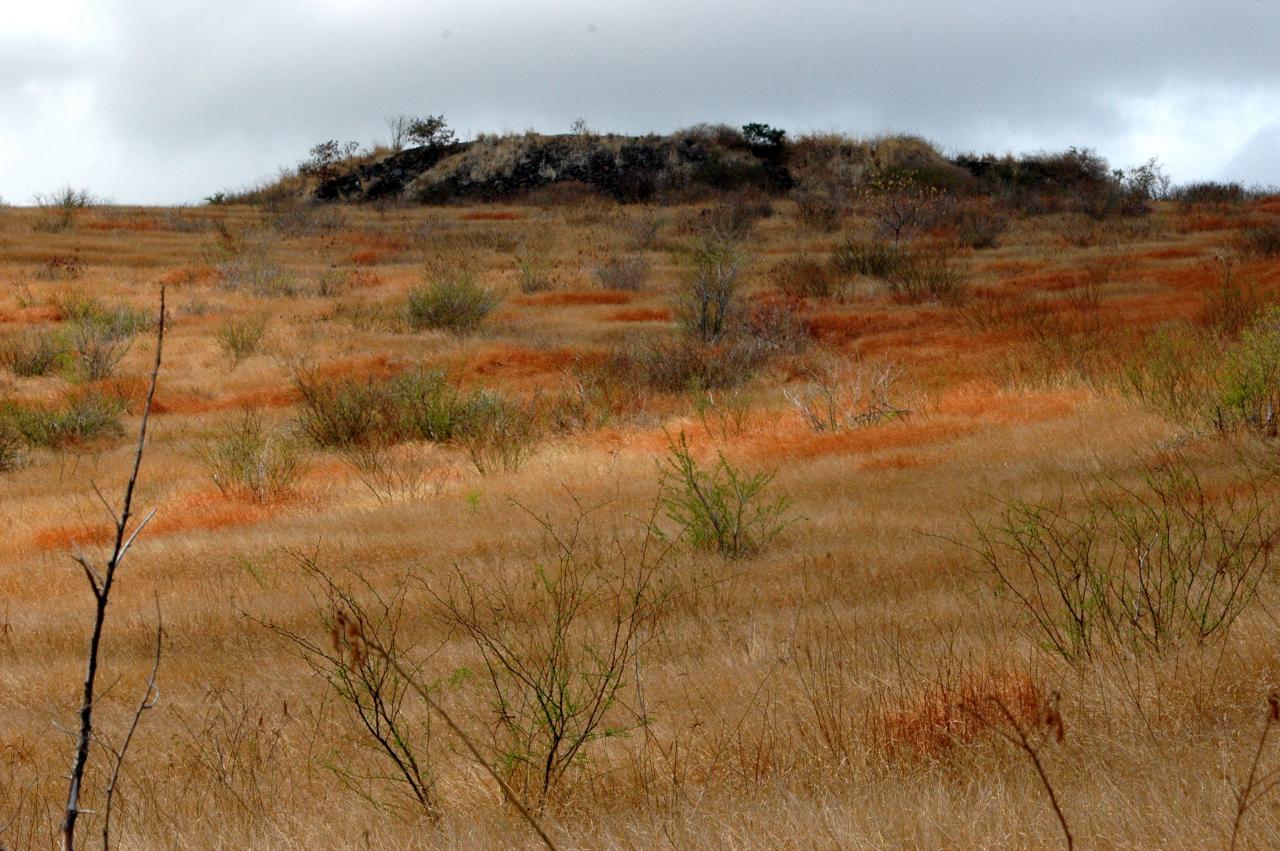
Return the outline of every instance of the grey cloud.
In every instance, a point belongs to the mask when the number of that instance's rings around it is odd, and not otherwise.
[[[134,3],[115,3],[115,24],[89,69],[102,131],[133,157],[123,184],[107,190],[121,199],[178,200],[271,173],[276,164],[297,159],[311,143],[329,137],[368,139],[382,132],[381,117],[398,112],[443,112],[462,130],[524,129],[563,130],[579,115],[598,128],[632,132],[668,130],[697,121],[765,120],[797,130],[834,128],[856,133],[896,130],[920,133],[953,148],[995,149],[1091,145],[1110,155],[1127,153],[1123,140],[1140,128],[1119,104],[1130,98],[1177,96],[1182,91],[1209,85],[1225,92],[1268,91],[1280,107],[1280,6],[1276,2],[1177,0],[1082,0],[1072,4],[984,0],[968,3],[807,0],[719,2],[569,2],[295,3]],[[1215,153],[1234,168],[1266,168],[1245,151],[1246,138],[1224,138]],[[1209,161],[1183,163],[1177,178],[1213,176],[1227,164]],[[60,63],[34,63],[33,76],[59,77]],[[0,164],[0,189],[9,177]]]

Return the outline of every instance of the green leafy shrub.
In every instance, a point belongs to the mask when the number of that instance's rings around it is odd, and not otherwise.
[[[11,336],[0,342],[0,364],[7,368],[20,377],[42,376],[50,372],[56,365],[60,356],[64,353],[65,345],[61,336],[47,329],[30,329],[19,334]]]
[[[500,296],[495,290],[478,285],[470,274],[461,273],[448,276],[437,277],[410,292],[407,307],[408,325],[415,330],[431,329],[448,331],[461,335],[472,333],[500,302]]]
[[[34,407],[11,402],[0,403],[0,423],[8,423],[9,428],[16,429],[31,446],[59,449],[119,435],[124,432],[120,419],[125,405],[118,399],[92,390],[92,392],[69,394],[59,407]]]
[[[1268,437],[1275,437],[1280,430],[1280,308],[1273,308],[1242,334],[1238,343],[1227,350],[1223,360],[1215,402],[1214,419],[1221,429],[1239,425]]]
[[[304,471],[304,458],[301,444],[295,435],[286,430],[267,426],[258,412],[247,412],[204,446],[199,454],[214,483],[223,494],[264,504],[288,494]]]
[[[663,473],[662,502],[667,516],[695,548],[713,550],[729,558],[739,558],[754,555],[766,548],[787,524],[785,517],[790,508],[790,500],[784,496],[768,499],[765,492],[773,480],[773,474],[764,472],[749,474],[735,467],[720,452],[710,470],[704,469],[695,460],[682,431],[678,438],[669,438],[668,456],[661,463]]]
[[[222,350],[232,362],[233,368],[259,351],[267,330],[268,321],[265,315],[227,319],[217,331],[217,340]]]

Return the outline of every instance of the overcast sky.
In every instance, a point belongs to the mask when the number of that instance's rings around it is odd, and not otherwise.
[[[194,202],[219,189],[244,186],[300,159],[314,142],[334,138],[371,142],[386,135],[383,118],[396,113],[443,113],[460,133],[507,130],[565,131],[580,116],[596,131],[667,131],[698,122],[764,121],[791,131],[838,130],[860,136],[896,130],[924,135],[950,151],[1016,152],[1087,145],[1122,167],[1157,155],[1175,180],[1220,179],[1280,185],[1280,0],[788,0],[190,0],[3,0],[0,15],[0,197],[15,204],[68,183],[121,203]]]

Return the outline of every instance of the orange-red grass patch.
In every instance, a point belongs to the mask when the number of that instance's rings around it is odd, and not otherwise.
[[[958,744],[968,743],[992,726],[1008,729],[1009,724],[1001,706],[1025,729],[1043,727],[1047,718],[1045,702],[1040,689],[1027,673],[987,669],[981,671],[942,675],[913,698],[903,699],[898,707],[882,709],[875,724],[888,751],[907,751],[922,755],[936,755]]]
[[[607,320],[619,322],[669,321],[672,317],[672,310],[664,308],[657,309],[636,308],[627,310],[615,311],[607,316]]]
[[[570,305],[619,305],[629,303],[634,297],[629,293],[617,291],[587,291],[583,292],[556,292],[518,298],[517,303],[541,306]]]

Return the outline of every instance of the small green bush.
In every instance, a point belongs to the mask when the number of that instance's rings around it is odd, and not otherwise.
[[[234,318],[226,320],[217,332],[217,340],[223,351],[232,362],[233,368],[259,351],[267,330],[268,322],[266,316],[251,316],[253,317]]]
[[[16,375],[22,377],[42,376],[48,373],[54,368],[65,349],[65,344],[59,335],[47,329],[32,329],[7,338],[0,345],[0,364],[12,371]]]
[[[410,292],[407,307],[407,319],[409,326],[415,330],[431,329],[446,330],[461,335],[472,334],[501,301],[497,291],[478,285],[470,274],[456,274],[451,276],[435,278]]]
[[[669,438],[669,454],[661,463],[663,474],[662,501],[667,517],[678,526],[682,534],[695,548],[713,550],[729,558],[739,558],[754,555],[766,548],[787,524],[785,517],[790,508],[790,500],[783,496],[770,500],[764,494],[773,479],[773,474],[764,472],[749,474],[731,465],[721,452],[710,470],[702,469],[693,456],[685,436],[682,432],[678,438]]]
[[[258,412],[248,412],[202,448],[199,454],[214,483],[224,495],[246,498],[256,503],[265,504],[286,495],[293,487],[304,470],[304,458],[301,445],[296,436],[288,431],[268,427]]]
[[[118,436],[124,432],[120,419],[125,405],[118,399],[98,392],[70,394],[60,407],[33,407],[11,402],[0,403],[0,423],[8,423],[7,428],[16,429],[30,446],[58,449],[83,444],[99,439]]]
[[[1273,308],[1243,333],[1238,343],[1225,352],[1215,406],[1214,418],[1221,429],[1239,425],[1268,437],[1275,437],[1280,430],[1280,308]]]

